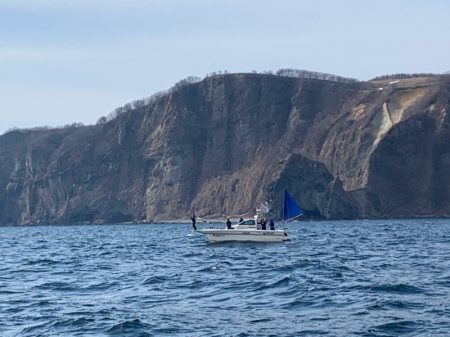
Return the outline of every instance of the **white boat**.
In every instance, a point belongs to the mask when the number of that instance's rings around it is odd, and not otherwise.
[[[280,242],[288,240],[284,230],[265,230],[249,229],[245,230],[231,229],[204,229],[198,231],[205,235],[210,242],[224,242],[231,241],[254,242]]]
[[[210,242],[242,241],[243,242],[280,242],[288,240],[287,235],[284,230],[264,230],[258,229],[255,220],[251,219],[242,222],[234,226],[230,229],[218,229],[212,228],[199,230],[199,232],[205,235]]]
[[[205,235],[210,242],[227,242],[231,241],[250,242],[281,242],[289,240],[283,225],[283,229],[271,229],[273,230],[260,229],[258,223],[260,218],[262,218],[261,214],[257,212],[254,219],[248,219],[237,224],[228,229],[223,229],[211,228],[198,230],[201,234]],[[302,211],[286,191],[285,194],[283,216],[284,220],[289,220],[296,217],[302,213]]]

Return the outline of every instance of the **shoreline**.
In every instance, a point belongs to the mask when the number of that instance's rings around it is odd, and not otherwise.
[[[22,228],[29,227],[41,227],[58,226],[62,227],[79,226],[105,226],[128,225],[161,225],[168,224],[191,225],[192,223],[191,219],[177,219],[173,220],[168,220],[146,221],[114,222],[116,223],[102,222],[86,222],[82,222],[66,224],[62,223],[60,224],[52,223],[48,224],[44,223],[17,224],[0,224],[0,228],[13,227],[18,227]],[[197,220],[196,225],[210,224],[225,224],[226,220],[213,218],[215,219],[207,219]],[[233,223],[237,223],[239,218],[230,218]]]
[[[76,226],[103,226],[126,225],[161,225],[168,224],[191,225],[192,223],[191,219],[187,218],[185,219],[178,219],[150,221],[134,221],[110,223],[102,221],[70,223],[43,223],[15,224],[0,224],[0,228],[13,227],[38,227],[59,226],[63,227]],[[324,222],[331,221],[335,222],[337,221],[341,222],[364,221],[384,221],[389,220],[393,221],[406,220],[449,220],[450,216],[441,216],[437,217],[429,216],[418,216],[414,217],[394,218],[387,218],[383,217],[377,218],[351,219],[300,219],[293,222]],[[197,218],[196,225],[210,225],[225,224],[226,219],[222,218]],[[234,224],[237,224],[240,217],[230,217],[230,221]],[[275,223],[280,223],[283,221],[274,219]],[[243,217],[244,219],[248,219],[250,217]]]

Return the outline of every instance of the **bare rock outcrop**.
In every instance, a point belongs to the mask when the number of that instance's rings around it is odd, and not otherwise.
[[[283,189],[288,189],[306,211],[307,216],[334,219],[425,216],[450,216],[450,125],[448,113],[450,101],[450,75],[342,83],[315,79],[304,79],[256,74],[230,74],[209,77],[202,81],[181,87],[145,104],[120,114],[112,120],[93,126],[46,130],[18,130],[0,136],[0,224],[36,224],[125,222],[185,218],[192,210],[203,216],[221,216],[225,214],[250,214],[259,202],[269,199],[275,212],[281,212]]]

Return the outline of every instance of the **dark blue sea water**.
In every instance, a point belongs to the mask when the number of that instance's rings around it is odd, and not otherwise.
[[[190,225],[132,225],[0,228],[0,336],[450,336],[450,220],[396,220],[392,221],[309,222],[289,224],[288,231],[293,239],[289,242],[269,244],[242,243],[208,244],[200,234],[192,232]]]

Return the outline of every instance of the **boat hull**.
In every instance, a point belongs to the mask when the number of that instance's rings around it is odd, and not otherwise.
[[[210,242],[226,242],[230,241],[251,242],[280,242],[288,240],[288,238],[285,234],[284,230],[267,230],[247,229],[243,230],[235,229],[204,229],[198,231],[205,235]]]

